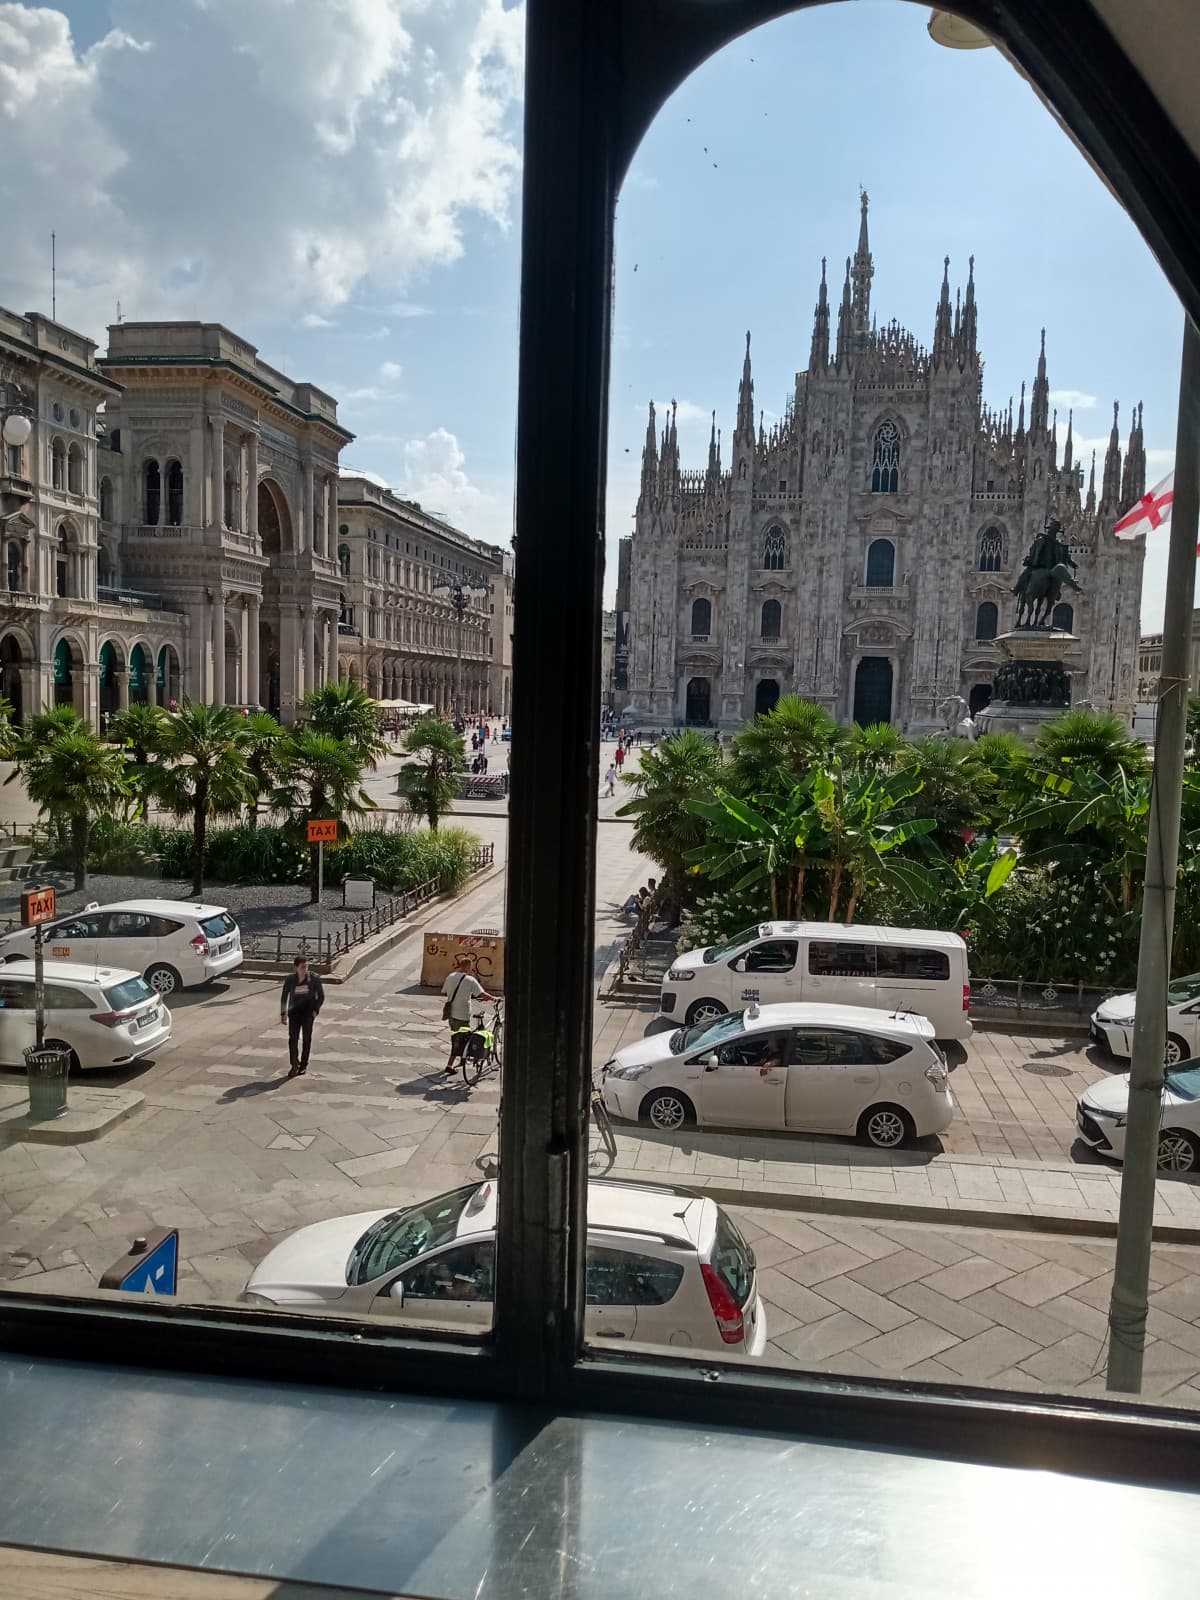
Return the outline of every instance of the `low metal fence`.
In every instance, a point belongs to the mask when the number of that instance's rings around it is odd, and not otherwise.
[[[1085,1024],[1099,1004],[1118,990],[1111,986],[1105,988],[1076,983],[1051,983],[1035,980],[1009,980],[990,978],[972,978],[970,989],[971,1010],[1001,1013],[1016,1020],[1031,1018],[1040,1021],[1058,1017],[1070,1023]]]

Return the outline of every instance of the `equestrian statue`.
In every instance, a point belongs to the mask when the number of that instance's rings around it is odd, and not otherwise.
[[[1017,598],[1016,628],[1043,629],[1048,627],[1065,585],[1077,593],[1081,588],[1072,575],[1077,567],[1062,536],[1062,525],[1056,518],[1047,520],[1044,531],[1034,539],[1023,563],[1023,569],[1012,591]]]

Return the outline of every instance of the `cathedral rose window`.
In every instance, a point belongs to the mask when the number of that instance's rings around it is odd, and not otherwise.
[[[882,423],[874,435],[872,462],[871,492],[894,493],[898,492],[901,436],[898,426],[894,421],[889,420]]]

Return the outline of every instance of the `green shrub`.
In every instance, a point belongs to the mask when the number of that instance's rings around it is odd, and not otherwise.
[[[439,879],[444,889],[453,892],[462,887],[469,875],[471,857],[478,848],[478,839],[462,830],[450,829],[428,832],[385,833],[369,829],[353,835],[335,849],[327,850],[325,860],[325,882],[335,885],[342,883],[347,876],[373,878],[380,889],[389,894],[410,890],[431,879]]]
[[[209,830],[206,851],[206,875],[216,881],[246,884],[278,884],[301,882],[308,868],[308,850],[297,843],[293,832],[284,828],[236,826]]]

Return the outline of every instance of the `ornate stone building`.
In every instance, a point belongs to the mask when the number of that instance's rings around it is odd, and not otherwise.
[[[491,588],[504,582],[504,552],[472,538],[364,476],[347,474],[340,479],[338,543],[339,669],[342,676],[357,679],[375,698],[433,705],[439,712],[451,710],[455,693],[459,623],[447,589],[455,582],[474,586],[462,624],[463,712],[484,710],[489,706],[493,624]]]
[[[501,552],[501,569],[489,579],[490,643],[488,709],[497,717],[507,721],[511,719],[514,611],[513,596],[515,559],[511,552]]]
[[[756,417],[748,333],[730,466],[725,468],[714,418],[707,468],[685,471],[680,461],[674,408],[661,433],[651,404],[632,550],[630,593],[630,701],[641,720],[736,726],[790,692],[818,701],[842,722],[890,721],[914,733],[943,727],[943,702],[959,694],[976,710],[988,702],[1001,656],[995,641],[1015,620],[1011,589],[1028,546],[1050,514],[1062,520],[1084,590],[1059,608],[1055,621],[1075,636],[1064,652],[1076,699],[1131,716],[1144,545],[1112,538],[1112,523],[1144,490],[1145,458],[1139,406],[1123,463],[1115,415],[1098,494],[1095,460],[1085,489],[1083,463],[1074,459],[1070,417],[1061,451],[1050,405],[1044,334],[1028,404],[995,412],[983,404],[973,260],[964,292],[952,300],[947,259],[928,350],[895,322],[877,327],[870,306],[873,266],[864,193],[857,251],[847,262],[834,336],[823,262],[807,369],[798,373],[781,420],[768,431]]]

